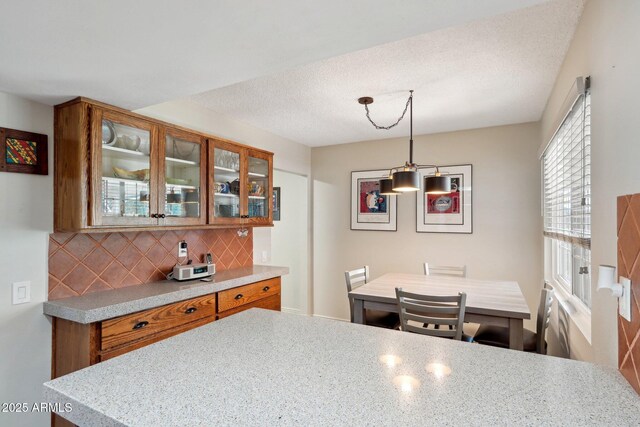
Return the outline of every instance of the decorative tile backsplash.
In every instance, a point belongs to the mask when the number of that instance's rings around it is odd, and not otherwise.
[[[253,230],[249,229],[248,237],[239,237],[235,229],[214,230],[163,231],[145,232],[103,233],[86,234],[80,233],[54,233],[49,236],[49,301],[98,291],[118,288],[162,280],[177,262],[177,245],[182,239],[188,243],[189,257],[195,262],[204,262],[204,254],[212,252],[217,271],[245,266],[253,265]]]
[[[640,269],[640,194],[620,196],[618,200],[618,276],[630,278],[632,282],[631,289],[631,323],[618,314],[618,346],[619,370],[640,395]]]

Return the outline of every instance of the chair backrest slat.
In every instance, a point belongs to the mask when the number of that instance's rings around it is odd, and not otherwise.
[[[355,289],[363,285],[369,281],[369,266],[364,266],[364,267],[357,269],[349,271],[345,271],[345,277],[347,292],[350,292]],[[354,320],[353,297],[348,296],[350,306],[351,318],[351,322],[355,321]]]
[[[416,326],[409,324],[402,330],[409,332],[427,335],[437,337],[450,338],[458,340],[459,338],[456,337],[458,331],[452,330],[447,329],[449,328],[443,329],[437,329],[429,330],[429,334],[426,334],[423,332],[425,328],[424,327]]]
[[[542,290],[537,316],[536,331],[536,351],[541,354],[546,354],[546,339],[545,341],[546,330],[549,324],[553,300],[554,298],[554,290],[546,286]]]
[[[454,296],[434,296],[418,294],[403,291],[401,288],[396,288],[396,295],[399,307],[401,324],[401,330],[410,332],[439,337],[446,337],[461,340],[462,334],[466,301],[466,293],[460,293]],[[454,329],[445,328],[437,329],[435,325],[451,325]],[[416,322],[418,325],[408,324],[409,321]],[[426,327],[426,325],[433,325],[434,329]]]
[[[462,277],[462,278],[466,277],[466,266],[436,266],[425,262],[423,265],[424,269],[424,274],[430,276],[445,276]]]

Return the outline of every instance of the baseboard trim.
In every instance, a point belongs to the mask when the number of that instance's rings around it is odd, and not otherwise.
[[[334,320],[346,322],[350,322],[350,319],[336,318],[336,317],[321,315],[317,314],[313,314],[312,316],[322,318]]]
[[[303,313],[298,309],[291,308],[285,307],[281,307],[281,312],[292,314],[303,315]]]

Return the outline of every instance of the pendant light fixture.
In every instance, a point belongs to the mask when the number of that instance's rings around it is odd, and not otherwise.
[[[408,108],[410,115],[409,159],[403,166],[395,167],[390,169],[388,178],[384,178],[380,180],[380,194],[391,195],[408,192],[420,191],[420,174],[418,170],[421,167],[434,167],[436,170],[435,175],[427,176],[424,181],[425,193],[432,194],[445,194],[451,192],[451,178],[441,174],[438,167],[434,165],[417,165],[413,160],[413,90],[410,90],[410,94],[402,114],[394,124],[387,126],[378,126],[370,117],[369,106],[374,101],[372,97],[362,97],[358,99],[359,103],[365,106],[366,114],[367,118],[376,129],[388,130],[396,126],[404,117]]]

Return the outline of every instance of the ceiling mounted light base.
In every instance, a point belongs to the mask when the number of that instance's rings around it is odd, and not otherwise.
[[[371,97],[362,97],[358,99],[358,102],[363,105],[365,105],[372,104],[374,101],[375,100]]]

